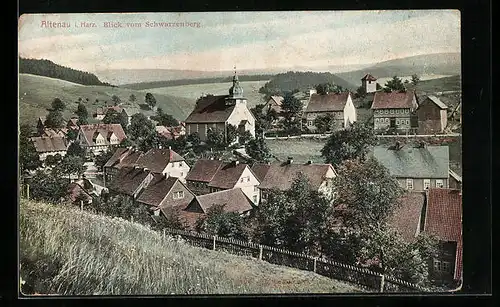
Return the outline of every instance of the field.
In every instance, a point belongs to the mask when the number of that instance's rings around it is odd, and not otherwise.
[[[21,124],[25,123],[35,125],[36,119],[40,116],[46,116],[48,112],[46,109],[49,108],[53,99],[57,97],[67,104],[67,109],[64,113],[65,118],[69,118],[76,111],[78,98],[82,98],[85,101],[87,97],[90,101],[85,103],[86,107],[90,114],[94,112],[96,108],[104,106],[104,101],[108,101],[108,105],[112,105],[111,97],[116,94],[123,102],[127,102],[130,95],[133,94],[137,97],[138,102],[143,103],[145,93],[133,90],[116,87],[102,86],[86,86],[57,79],[26,74],[19,74],[19,118]],[[162,107],[164,111],[172,115],[180,120],[184,120],[191,110],[181,107],[191,102],[183,98],[166,95],[156,94],[157,106]]]
[[[332,293],[363,292],[354,286],[305,271],[274,265],[254,259],[193,247],[169,237],[163,238],[159,233],[141,225],[120,219],[96,215],[75,208],[62,205],[58,206],[24,200],[20,201],[20,243],[21,277],[26,282],[23,287],[23,293],[28,294],[91,295],[110,295],[199,294],[250,294],[273,293]]]
[[[177,86],[173,86],[141,90],[141,92],[150,92],[154,94],[168,95],[185,98],[188,100],[188,104],[181,107],[191,111],[194,106],[196,99],[200,97],[203,94],[223,95],[228,94],[228,90],[232,85],[232,83],[228,82],[226,83],[212,83],[196,84]],[[247,98],[247,104],[249,109],[262,102],[263,95],[258,92],[259,90],[268,80],[262,80],[260,81],[245,81],[239,82],[243,89],[244,97]]]
[[[438,75],[430,74],[428,75],[423,75],[419,76],[421,83],[421,84],[425,83],[424,81],[436,80],[451,77],[450,75]],[[377,81],[381,86],[384,86],[386,82],[392,79],[392,77],[385,77],[381,78],[378,78]],[[411,75],[409,76],[397,76],[402,79],[403,83],[407,79],[410,83],[411,81]],[[438,84],[443,83],[439,82],[434,82],[432,83]],[[443,90],[441,86],[439,90]]]
[[[272,140],[268,139],[266,142],[272,154],[276,156],[280,161],[286,161],[287,157],[293,157],[294,162],[301,163],[305,163],[310,160],[314,163],[325,163],[321,155],[321,150],[325,144],[325,140],[303,139],[277,140]]]

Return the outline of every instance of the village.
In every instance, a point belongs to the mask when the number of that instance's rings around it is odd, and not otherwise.
[[[348,190],[338,190],[338,180],[352,180],[338,173],[340,168],[349,171],[338,157],[339,150],[356,151],[357,155],[343,152],[344,157],[358,156],[376,161],[390,176],[404,192],[396,195],[400,204],[388,218],[388,225],[399,234],[406,244],[414,244],[421,233],[439,240],[439,248],[433,255],[427,273],[433,284],[455,287],[461,283],[462,265],[462,200],[461,176],[450,168],[449,147],[427,141],[442,136],[460,136],[460,132],[452,132],[448,121],[461,124],[460,104],[451,109],[434,94],[418,100],[416,91],[396,77],[383,88],[369,72],[360,81],[360,89],[355,93],[327,84],[311,89],[300,105],[292,94],[271,95],[266,103],[250,109],[235,70],[227,95],[202,95],[187,118],[174,127],[160,124],[167,109],[145,117],[138,108],[124,106],[120,103],[96,110],[92,116],[97,123],[85,124],[86,111],[69,119],[59,128],[50,128],[50,116],[38,118],[36,136],[28,136],[40,160],[38,167],[23,174],[22,194],[37,198],[37,171],[54,171],[71,182],[62,194],[54,197],[53,201],[71,203],[80,208],[98,208],[126,202],[133,208],[121,216],[152,225],[198,232],[207,230],[207,217],[229,213],[237,216],[244,222],[256,217],[266,219],[259,211],[268,204],[279,201],[279,195],[298,189],[303,179],[316,194],[335,204],[335,198],[349,199]],[[336,144],[335,138],[345,137],[350,144],[333,145],[331,163],[297,162],[291,154],[283,161],[270,154],[265,143],[273,137],[291,141],[295,138],[324,138],[331,144]],[[356,265],[373,268],[381,266],[377,255],[357,260]],[[368,102],[369,120],[359,121],[359,107],[354,101]],[[218,235],[238,236],[219,225],[215,229]],[[343,223],[336,220],[331,230],[342,234]],[[313,253],[316,249],[304,243],[301,251]],[[385,142],[369,142],[367,136],[383,138]],[[321,210],[312,198],[311,211]],[[415,142],[400,143],[399,138],[412,138]],[[286,132],[294,123],[298,125],[295,133]],[[277,236],[273,242],[287,246],[279,240],[288,239]],[[252,228],[254,224],[249,222],[239,228]],[[327,161],[330,154],[324,148],[323,155]],[[366,185],[377,184],[363,177]],[[294,103],[301,106],[292,113]],[[71,156],[81,157],[77,163]],[[351,186],[352,191],[362,188]]]

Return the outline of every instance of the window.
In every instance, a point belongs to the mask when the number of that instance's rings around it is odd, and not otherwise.
[[[396,119],[395,123],[397,124],[395,125],[399,125],[400,123],[399,119]]]
[[[390,114],[394,114],[394,109],[391,109],[390,112]]]
[[[408,114],[409,113],[409,109],[405,109],[405,113]]]
[[[436,187],[439,188],[443,188],[444,186],[443,179],[436,179]]]
[[[373,81],[369,81],[369,84],[373,83],[371,82]]]
[[[385,122],[388,123],[389,123],[389,118],[385,118]]]
[[[259,190],[260,189],[256,186],[254,186],[254,192],[258,192]]]
[[[180,172],[180,176],[183,177],[184,175],[184,173],[182,172]]]
[[[257,203],[257,198],[258,196],[257,195],[253,195],[253,202],[256,203]]]
[[[408,120],[406,120],[406,125],[409,125],[410,123],[410,121]]]
[[[379,122],[379,119],[377,118],[375,118],[374,122],[377,123]]]
[[[383,112],[386,114],[389,114],[389,111],[387,109]]]
[[[414,186],[413,188],[413,179],[407,179],[406,182],[406,188],[409,190],[413,190]]]
[[[433,263],[434,271],[438,272],[439,273],[452,273],[452,265],[450,262],[446,261],[442,261],[435,259],[434,259]]]
[[[396,109],[395,112],[395,114],[399,114],[399,109]]]
[[[425,190],[430,188],[430,179],[424,179],[423,183],[424,187]]]
[[[174,192],[173,197],[173,199],[180,199],[184,198],[184,191],[176,191],[178,192]]]
[[[308,126],[313,126],[313,121],[308,121]]]

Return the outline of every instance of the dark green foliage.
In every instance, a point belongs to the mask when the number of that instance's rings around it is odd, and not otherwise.
[[[328,83],[323,83],[315,86],[315,88],[318,94],[323,95],[330,93],[340,93],[345,91],[345,89],[343,87],[336,84]]]
[[[48,155],[44,161],[45,165],[49,166],[53,166],[58,165],[62,160],[62,156],[59,154],[55,154],[57,155]]]
[[[248,143],[253,137],[250,131],[246,130],[242,133],[238,133],[239,138],[238,141],[240,145],[244,145]]]
[[[291,72],[281,73],[275,76],[260,89],[259,92],[268,95],[282,94],[285,92],[290,92],[297,89],[301,91],[305,91],[318,84],[330,83],[339,85],[347,89],[355,88],[354,86],[348,82],[330,73],[302,72]]]
[[[378,83],[376,83],[376,90],[381,90],[383,87]]]
[[[128,124],[128,119],[126,115],[122,112],[118,113],[117,111],[113,109],[109,109],[106,113],[105,117],[103,119],[103,123],[108,124],[120,124],[124,130],[127,128]]]
[[[88,125],[88,118],[86,117],[79,117],[77,123],[77,125]]]
[[[59,202],[61,198],[65,197],[68,185],[70,181],[68,179],[57,176],[55,172],[47,172],[39,170],[35,174],[31,180],[29,185],[30,189],[30,198],[37,200],[43,200],[51,202]]]
[[[255,118],[255,131],[257,135],[261,135],[264,132],[270,127],[270,123],[263,110],[264,106],[263,104],[259,104],[252,108],[250,110]]]
[[[134,143],[128,138],[126,138],[122,140],[118,146],[120,148],[127,148],[131,146],[134,146]]]
[[[413,74],[412,77],[411,81],[413,85],[417,85],[420,81],[420,79],[417,74]]]
[[[284,112],[285,117],[292,117],[296,116],[299,112],[301,112],[303,107],[303,103],[289,92],[286,92],[283,98],[282,106],[281,106]]]
[[[262,137],[256,137],[258,138],[253,138],[249,140],[245,146],[245,148],[246,154],[250,156],[254,161],[261,162],[268,162],[272,156],[268,147],[265,141]]]
[[[342,161],[350,159],[364,159],[370,148],[372,146],[376,144],[376,139],[372,128],[358,122],[354,122],[349,128],[336,131],[329,137],[327,142],[321,151],[321,155],[325,160],[325,162],[334,165],[339,165]]]
[[[319,116],[314,120],[314,124],[318,133],[324,133],[330,130],[333,124],[333,122],[334,118],[332,114],[328,113],[327,114]]]
[[[88,118],[89,115],[87,110],[84,104],[80,103],[79,104],[77,110],[75,113],[79,118]]]
[[[360,86],[356,91],[356,97],[358,98],[362,98],[366,97],[367,94],[365,88],[362,86]]]
[[[52,109],[53,110],[57,111],[61,111],[62,112],[66,107],[65,103],[60,100],[62,99],[56,98],[55,98],[52,103],[51,105]]]
[[[156,105],[156,98],[150,93],[146,93],[145,98],[145,102],[152,110]]]
[[[95,158],[95,165],[98,169],[98,170],[102,171],[103,167],[106,163],[112,156],[114,152],[114,150],[109,149],[106,151],[102,152],[98,155]]]
[[[213,130],[209,130],[207,134],[207,140],[206,142],[208,146],[214,150],[221,150],[225,148],[226,144],[223,131],[220,131],[215,129]]]
[[[43,164],[40,160],[39,154],[37,153],[34,145],[30,138],[33,134],[31,126],[27,125],[28,124],[24,124],[20,126],[19,143],[19,166],[22,173],[25,170],[35,170]]]
[[[391,80],[387,81],[385,85],[384,91],[389,92],[395,91],[402,92],[406,91],[406,88],[404,84],[400,78],[396,76],[394,76]]]
[[[236,126],[229,124],[226,127],[226,142],[225,140],[226,145],[232,144],[232,143],[236,141],[236,137],[238,136],[238,129]]]
[[[156,131],[152,130],[153,131],[150,131],[146,137],[137,139],[136,142],[138,149],[144,152],[146,152],[151,149],[154,148],[158,148],[161,143],[160,137]]]
[[[135,95],[133,94],[131,94],[129,98],[129,101],[133,103],[137,100]]]
[[[71,175],[76,174],[79,179],[86,169],[84,165],[85,160],[81,156],[75,155],[67,155],[61,160],[63,161],[52,170],[56,174],[63,174],[67,175],[71,180]]]
[[[19,58],[19,73],[24,73],[43,76],[64,80],[85,85],[109,85],[109,83],[104,83],[100,81],[95,75],[87,72],[76,70],[53,63],[52,61],[40,59],[31,59]]]
[[[206,216],[199,219],[196,224],[197,231],[203,233],[241,240],[247,240],[243,225],[243,219],[235,212],[224,212],[224,205],[216,205],[214,204],[208,211]]]
[[[114,106],[116,106],[120,104],[121,103],[121,99],[116,95],[113,95],[111,98],[113,102]]]
[[[62,113],[60,111],[52,110],[48,113],[44,124],[46,128],[63,128],[65,124],[64,121]]]
[[[70,141],[75,141],[77,138],[78,134],[78,130],[74,129],[69,129],[66,135],[66,138]],[[79,122],[78,120],[77,124]]]
[[[179,126],[179,123],[177,119],[176,119],[171,115],[163,112],[162,108],[159,107],[157,110],[156,116],[154,119],[159,122],[160,125],[168,127],[174,127]]]
[[[159,230],[166,228],[173,229],[184,230],[188,229],[187,228],[185,224],[180,217],[180,215],[178,211],[178,209],[170,209],[172,210],[168,210],[165,214],[164,212],[160,213],[160,217],[157,220],[158,222],[152,225],[154,229]]]
[[[138,142],[146,138],[153,132],[156,132],[153,124],[145,115],[141,113],[137,113],[132,116],[131,121],[130,127],[128,129],[128,136],[134,141]]]
[[[86,153],[85,147],[84,149],[77,140],[69,145],[67,151],[66,156],[78,156],[85,159]]]

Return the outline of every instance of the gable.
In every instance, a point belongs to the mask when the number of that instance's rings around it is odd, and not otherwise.
[[[250,186],[259,185],[260,183],[256,176],[255,176],[251,170],[247,165],[243,171],[241,175],[238,179],[235,185],[235,187],[244,186]],[[241,182],[242,177],[243,178],[249,178],[250,180],[251,181],[244,180],[244,182]]]

